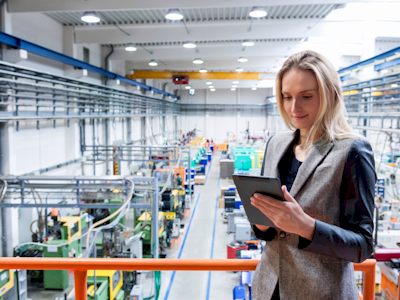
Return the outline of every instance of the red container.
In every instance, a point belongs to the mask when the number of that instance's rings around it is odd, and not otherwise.
[[[237,246],[229,245],[227,247],[227,258],[230,259],[240,259],[241,257],[241,250],[248,250],[248,245],[244,245],[242,244]]]

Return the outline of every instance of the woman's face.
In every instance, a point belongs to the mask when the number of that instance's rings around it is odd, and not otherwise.
[[[318,89],[318,84],[315,75],[310,71],[306,71],[295,69],[287,71],[283,76],[282,81],[282,89],[283,107],[289,117],[296,128],[308,132],[314,123],[316,119],[319,110],[320,100]]]

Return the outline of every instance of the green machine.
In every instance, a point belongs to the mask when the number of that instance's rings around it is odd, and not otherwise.
[[[71,257],[82,257],[82,240],[79,239],[67,245],[58,246],[81,236],[82,232],[82,228],[87,226],[86,215],[80,216],[71,216],[61,217],[57,220],[55,220],[51,230],[54,238],[45,243],[50,246],[43,247],[43,257],[62,257],[66,258]],[[69,285],[69,274],[68,270],[44,270],[43,275],[44,289],[50,289],[65,290]],[[57,237],[61,237],[61,239],[57,239]]]
[[[152,217],[150,213],[145,212],[137,219],[137,223],[135,229],[141,228],[148,219],[147,224],[139,231],[136,233],[142,232],[143,252],[143,258],[151,258],[152,241],[151,240],[151,221]],[[159,212],[159,241],[161,253],[168,246],[167,239],[167,233],[165,229],[166,217],[164,212]]]
[[[96,300],[124,300],[125,296],[124,290],[122,290],[123,282],[123,276],[122,271],[112,270],[97,270],[96,273],[92,270],[89,270],[87,274],[87,281],[88,285],[87,294],[87,300],[94,300],[94,293],[96,293]],[[96,289],[94,285],[95,281],[96,276]]]

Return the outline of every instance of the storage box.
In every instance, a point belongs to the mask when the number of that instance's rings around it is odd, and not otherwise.
[[[225,208],[225,202],[224,197],[219,196],[218,199],[218,207],[221,208]]]
[[[203,175],[196,175],[195,178],[195,184],[199,184],[201,185],[205,184],[205,176]]]
[[[230,189],[228,188],[230,187],[221,187],[220,196],[220,197],[224,197],[224,192]]]

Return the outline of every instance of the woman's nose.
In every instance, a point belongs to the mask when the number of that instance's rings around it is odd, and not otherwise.
[[[292,112],[301,111],[301,106],[299,101],[295,98],[294,99],[292,103]]]

